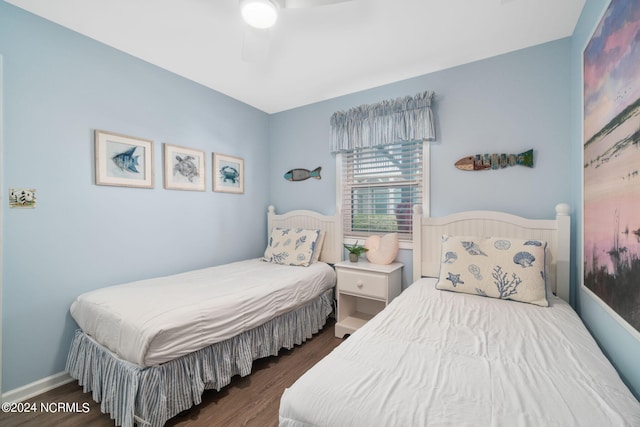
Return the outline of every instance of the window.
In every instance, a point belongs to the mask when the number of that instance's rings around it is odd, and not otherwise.
[[[412,241],[412,211],[414,205],[422,204],[425,199],[424,192],[426,188],[424,170],[428,152],[428,143],[421,140],[376,147],[360,148],[341,154],[342,188],[342,209],[344,233],[346,237],[356,238],[361,237],[365,238],[370,235],[397,232],[400,240]]]

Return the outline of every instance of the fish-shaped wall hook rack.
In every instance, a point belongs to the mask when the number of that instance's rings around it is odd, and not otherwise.
[[[305,169],[299,168],[293,169],[285,173],[284,176],[285,179],[291,181],[301,181],[305,180],[309,178],[321,179],[320,171],[321,173],[321,167],[318,167],[312,171]]]
[[[533,153],[533,149],[517,154],[477,154],[473,156],[464,157],[455,162],[455,167],[461,170],[475,171],[476,170],[493,170],[511,166],[519,165],[527,167],[534,167]]]

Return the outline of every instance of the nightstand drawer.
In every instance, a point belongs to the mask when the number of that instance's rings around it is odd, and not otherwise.
[[[387,298],[387,277],[384,275],[374,274],[362,271],[347,271],[340,269],[337,274],[338,290],[350,293],[368,296],[383,299],[383,300]]]

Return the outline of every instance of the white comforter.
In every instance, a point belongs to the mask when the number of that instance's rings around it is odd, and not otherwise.
[[[164,277],[145,280],[95,290],[79,296],[71,305],[71,314],[83,331],[121,358],[143,367],[156,365],[227,339],[258,326],[313,299],[335,285],[335,271],[326,263],[315,263],[308,267],[294,267],[275,264],[253,259]]]
[[[280,409],[280,426],[536,426],[640,426],[640,405],[624,385],[570,306],[554,296],[550,308],[436,290],[433,279],[421,279],[406,290],[381,313],[356,332],[283,393]]]

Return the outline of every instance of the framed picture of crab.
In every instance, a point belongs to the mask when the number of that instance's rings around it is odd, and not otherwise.
[[[205,152],[203,151],[178,146],[164,143],[164,189],[205,191],[206,187],[205,162]]]
[[[233,193],[244,193],[244,183],[245,179],[244,170],[244,160],[241,158],[225,155],[217,153],[213,153],[213,191]]]
[[[99,130],[95,130],[95,177],[97,185],[123,186],[145,188],[153,188],[154,184],[153,159],[153,141]]]

